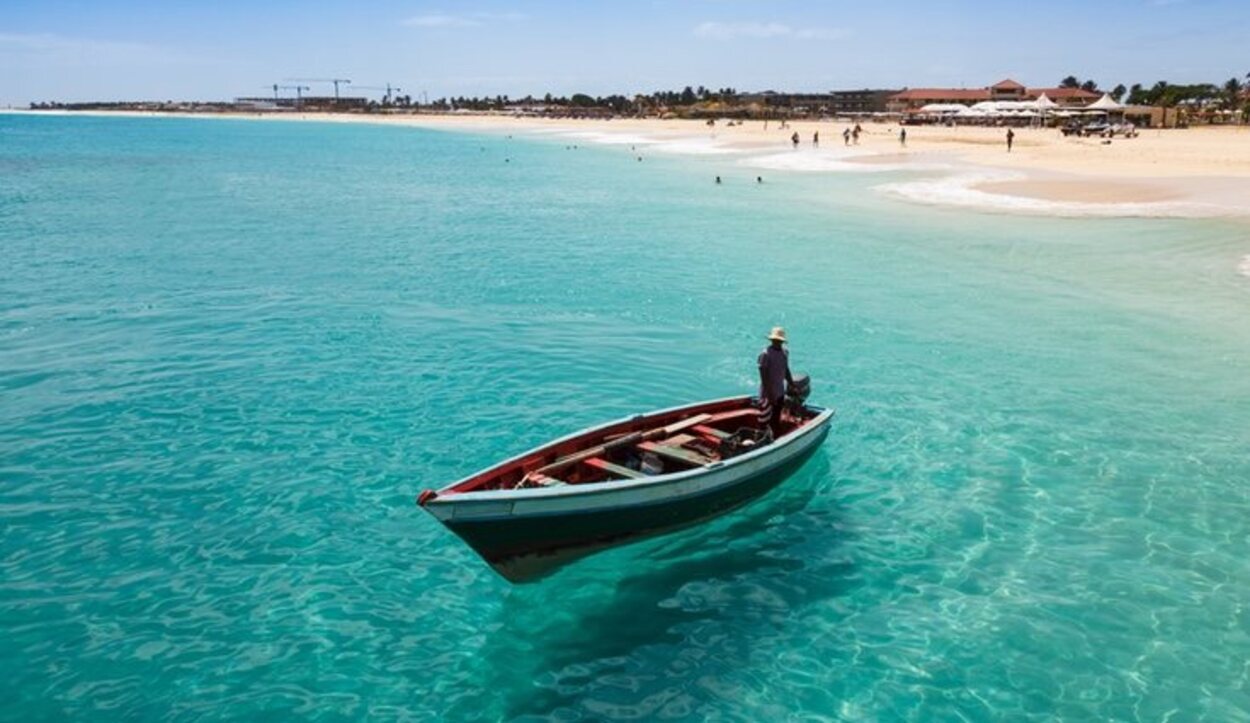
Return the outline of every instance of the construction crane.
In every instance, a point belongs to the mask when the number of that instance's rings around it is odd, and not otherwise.
[[[296,107],[302,107],[302,91],[310,90],[309,86],[299,85],[280,85],[275,83],[271,86],[274,92],[275,102],[278,100],[278,92],[280,89],[285,90],[296,90]]]
[[[389,103],[394,95],[392,94],[402,91],[402,88],[387,83],[384,87],[380,86],[356,86],[357,89],[364,90],[385,90],[384,101],[385,103]]]
[[[339,99],[339,84],[351,84],[351,79],[333,78],[326,79],[322,78],[295,78],[285,80],[292,82],[307,82],[332,83],[334,86],[334,93],[336,104]]]

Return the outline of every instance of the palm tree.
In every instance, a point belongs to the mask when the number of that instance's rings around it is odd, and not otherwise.
[[[1225,83],[1224,87],[1225,101],[1228,108],[1233,109],[1237,107],[1239,103],[1243,88],[1238,78],[1232,77]]]
[[[1247,95],[1242,111],[1243,121],[1250,121],[1250,95]],[[1247,82],[1243,87],[1243,93],[1250,85],[1250,71],[1245,76]]]

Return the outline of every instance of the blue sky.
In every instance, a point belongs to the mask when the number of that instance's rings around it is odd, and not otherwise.
[[[1008,76],[1030,85],[1052,85],[1068,74],[1095,78],[1100,84],[1219,81],[1250,72],[1250,3],[1246,0],[1055,0],[1029,3],[946,0],[925,3],[856,1],[716,0],[445,2],[383,0],[376,2],[298,1],[3,0],[0,4],[0,107],[48,99],[218,99],[267,94],[271,83],[294,77],[345,77],[360,86],[398,85],[411,94],[444,95],[641,92],[693,85],[761,89],[822,90],[859,87],[984,86]]]

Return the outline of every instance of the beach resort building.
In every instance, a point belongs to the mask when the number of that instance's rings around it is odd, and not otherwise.
[[[756,105],[766,108],[798,113],[818,113],[836,115],[853,115],[885,112],[888,99],[899,92],[891,89],[834,90],[826,93],[788,93],[769,91],[742,94],[738,100],[745,105]]]
[[[1084,108],[1100,98],[1102,94],[1078,88],[1051,87],[1045,88],[1029,88],[1011,79],[1007,79],[986,88],[973,89],[959,88],[922,88],[906,89],[890,96],[886,102],[886,110],[895,113],[914,112],[925,106],[935,104],[950,104],[971,105],[985,101],[1002,101],[1007,102],[1036,101],[1043,94],[1061,108]]]

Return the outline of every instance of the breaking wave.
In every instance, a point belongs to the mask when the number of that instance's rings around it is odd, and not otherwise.
[[[1192,218],[1230,215],[1229,209],[1209,204],[1173,201],[1096,203],[1076,201],[1052,200],[989,192],[978,189],[978,185],[994,182],[1027,180],[1027,176],[1015,173],[986,171],[883,184],[875,187],[878,192],[904,200],[932,205],[974,209],[991,212],[1072,217],[1108,217]]]
[[[561,135],[603,145],[649,145],[659,143],[658,139],[639,135],[605,132],[583,131],[572,132],[562,131],[556,131]]]
[[[724,146],[714,140],[695,138],[675,138],[667,139],[641,135],[610,132],[582,131],[561,131],[560,135],[594,144],[616,146],[645,146],[648,151],[682,155],[718,155],[740,153],[740,150]]]
[[[807,172],[811,173],[828,172],[875,173],[916,168],[910,165],[883,163],[863,163],[851,161],[852,158],[867,156],[872,154],[805,153],[801,152],[790,151],[752,157],[739,161],[739,165],[766,170]]]

